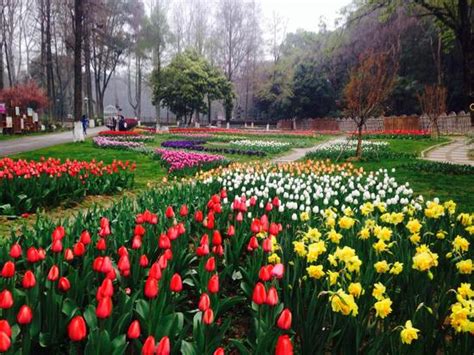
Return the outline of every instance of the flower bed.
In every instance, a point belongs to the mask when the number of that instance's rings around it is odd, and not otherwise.
[[[214,128],[174,128],[170,128],[169,132],[173,134],[203,134],[201,133],[210,134],[230,134],[253,135],[263,135],[294,136],[300,136],[313,137],[318,133],[316,131],[302,130],[271,130],[267,131],[262,129],[263,130],[253,129],[236,129]],[[338,132],[329,132],[332,133],[340,133]]]
[[[474,292],[471,288],[473,249],[469,241],[474,233],[473,216],[457,212],[454,202],[424,201],[414,197],[408,186],[399,184],[384,171],[364,174],[348,165],[341,167],[321,162],[257,166],[238,165],[201,174],[197,182],[172,185],[165,189],[148,191],[134,201],[126,200],[107,210],[94,209],[83,217],[58,226],[44,220],[33,230],[24,230],[24,237],[11,239],[0,251],[2,261],[0,299],[3,320],[0,324],[0,350],[13,352],[84,353],[103,351],[112,353],[205,354],[244,353],[248,354],[401,353],[469,353],[474,346],[472,334]]]
[[[260,151],[256,150],[244,150],[242,149],[228,148],[208,147],[202,146],[208,141],[200,139],[195,140],[173,140],[162,142],[161,147],[168,148],[183,149],[214,153],[219,153],[232,154],[254,156],[266,156],[265,152]]]
[[[419,139],[430,138],[430,131],[426,130],[385,130],[381,131],[364,131],[362,136],[366,139]],[[357,132],[352,132],[353,136],[357,135]]]
[[[292,144],[287,142],[274,141],[260,140],[235,140],[228,143],[232,146],[240,147],[245,146],[254,149],[272,153],[277,153],[285,150]]]
[[[54,207],[66,201],[79,201],[86,195],[109,194],[131,186],[133,182],[133,172],[135,165],[128,162],[115,161],[108,166],[102,162],[68,161],[62,162],[58,159],[49,158],[38,161],[15,160],[3,157],[0,161],[0,213],[17,214],[34,211],[39,207]]]
[[[105,136],[101,136],[95,137],[93,139],[94,144],[99,147],[102,148],[125,149],[125,150],[134,149],[143,149],[145,146],[143,142],[138,142],[125,140],[121,140]]]
[[[305,158],[312,159],[329,159],[335,161],[340,161],[356,156],[357,139],[348,139],[341,139],[322,144],[317,149],[306,154]],[[389,144],[386,142],[375,142],[363,140],[362,143],[362,161],[377,161],[383,159],[416,158],[416,154],[400,153],[394,152],[389,149]]]
[[[158,149],[154,152],[164,163],[170,173],[192,174],[199,170],[211,169],[217,166],[229,163],[224,156],[216,155],[197,153],[193,153],[182,151],[178,151],[162,149]]]

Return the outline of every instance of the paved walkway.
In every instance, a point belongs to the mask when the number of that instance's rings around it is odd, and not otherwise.
[[[306,148],[295,148],[285,155],[277,157],[272,160],[273,163],[285,163],[297,161],[305,156],[305,154],[316,150],[321,146],[334,142],[339,141],[345,138],[336,137],[336,138],[322,142],[312,147]]]
[[[424,159],[433,161],[448,162],[458,164],[474,165],[474,161],[468,159],[468,153],[469,149],[474,149],[474,144],[467,145],[468,138],[463,137],[454,137],[452,143],[435,148],[429,151],[425,154]]]
[[[34,150],[42,148],[56,145],[71,142],[73,141],[72,130],[66,132],[43,134],[45,135],[28,136],[21,138],[16,138],[4,141],[0,141],[0,156],[5,156]],[[97,127],[88,129],[88,137],[96,135],[101,131],[105,129],[104,126]]]

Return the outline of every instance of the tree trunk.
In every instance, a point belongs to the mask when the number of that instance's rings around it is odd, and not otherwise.
[[[466,107],[470,109],[471,122],[471,126],[474,126],[474,107],[469,107],[474,104],[474,38],[472,35],[472,21],[469,17],[469,5],[467,0],[458,0],[458,13],[460,17],[460,24],[458,27],[457,36],[460,42],[463,56],[463,84],[466,103]]]
[[[440,131],[438,123],[438,117],[432,117],[434,118],[430,118],[431,124],[431,137],[434,139],[439,139],[440,135]]]
[[[209,97],[209,95],[207,99],[208,99],[208,124],[211,125],[211,101]]]
[[[3,43],[0,39],[0,89],[1,91],[4,87],[4,71],[3,52]],[[1,25],[1,15],[0,17],[0,27]]]
[[[90,49],[91,43],[90,38],[91,34],[90,21],[85,22],[84,50],[85,71],[86,91],[86,96],[88,97],[87,108],[87,113],[90,119],[94,116],[93,107],[92,81],[91,66],[91,47]],[[90,11],[90,8],[87,9]]]
[[[359,159],[361,158],[362,154],[362,131],[363,125],[362,123],[358,125],[358,138],[356,152],[356,158]],[[363,123],[363,120],[362,121]]]
[[[54,117],[56,98],[54,81],[53,62],[52,53],[51,22],[51,0],[46,0],[45,32],[46,38],[46,68],[47,90],[50,104],[49,105],[49,110],[48,114]]]
[[[74,51],[74,122],[74,131],[73,135],[75,141],[84,141],[84,136],[81,128],[80,121],[82,113],[82,59],[82,44],[83,36],[82,32],[83,18],[83,0],[75,0],[74,9],[75,36]]]

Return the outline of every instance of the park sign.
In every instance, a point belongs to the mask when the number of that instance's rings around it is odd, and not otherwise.
[[[6,104],[4,103],[0,103],[0,114],[6,114]]]

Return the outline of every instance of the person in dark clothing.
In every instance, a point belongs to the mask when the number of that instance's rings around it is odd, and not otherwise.
[[[89,122],[88,117],[86,115],[82,115],[81,119],[84,135],[87,135],[87,130]]]

